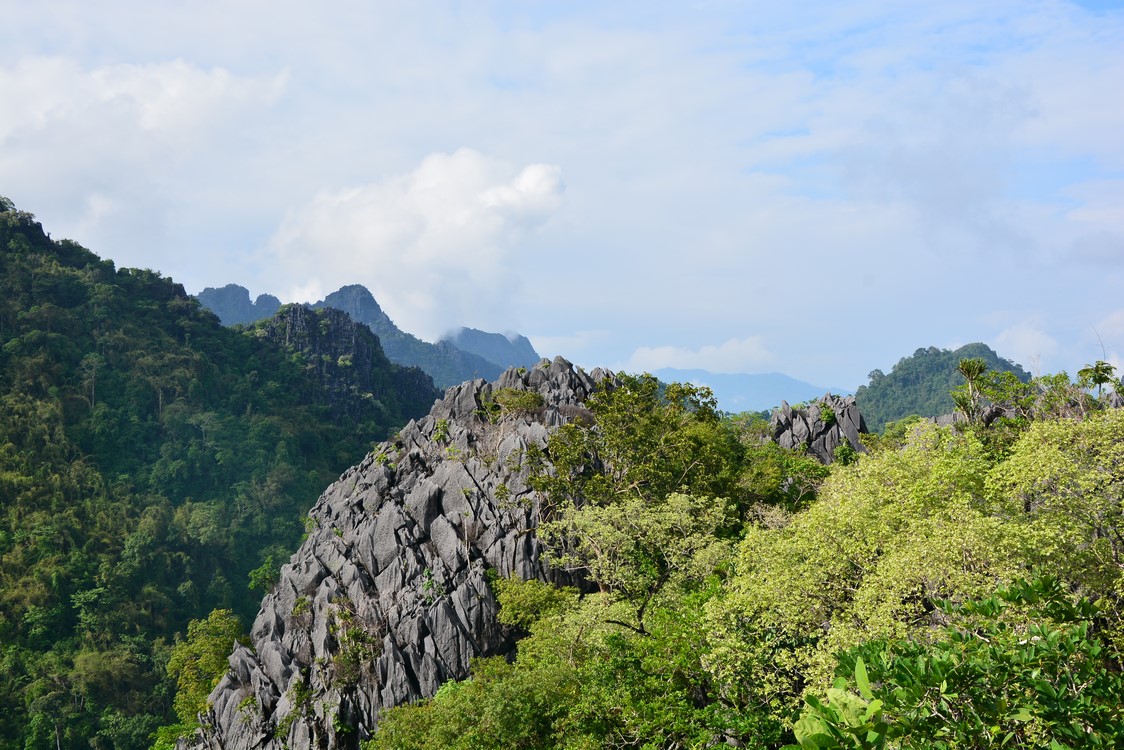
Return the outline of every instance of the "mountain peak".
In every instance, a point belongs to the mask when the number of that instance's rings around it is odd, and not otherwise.
[[[518,334],[503,334],[486,332],[473,328],[463,327],[443,337],[440,341],[447,341],[459,349],[480,356],[502,368],[515,367],[532,368],[542,359],[527,338]]]
[[[197,298],[202,305],[216,314],[224,325],[248,324],[273,315],[281,308],[281,302],[277,297],[267,294],[260,295],[251,303],[249,290],[239,285],[231,283],[219,288],[208,287],[198,294]]]

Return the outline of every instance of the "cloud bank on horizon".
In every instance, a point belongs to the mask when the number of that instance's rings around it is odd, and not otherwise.
[[[1124,365],[1124,103],[1124,11],[1114,2],[963,2],[731,3],[665,7],[636,3],[339,3],[329,10],[291,2],[167,4],[49,0],[5,8],[0,49],[0,192],[36,214],[55,236],[69,236],[119,264],[155,268],[195,290],[233,282],[292,301],[312,300],[345,283],[365,283],[399,326],[430,339],[461,325],[527,333],[543,354],[559,353],[587,366],[706,368],[722,372],[781,370],[805,380],[855,385],[919,347],[982,340],[1034,370],[1074,369],[1103,356]]]

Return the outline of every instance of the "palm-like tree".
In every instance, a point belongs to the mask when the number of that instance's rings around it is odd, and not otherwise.
[[[1086,387],[1097,386],[1097,400],[1101,398],[1103,386],[1114,381],[1116,367],[1102,360],[1097,360],[1094,364],[1088,365],[1084,368],[1078,371],[1078,377],[1082,385]]]
[[[966,398],[954,399],[956,406],[964,412],[969,421],[973,421],[979,411],[980,389],[980,380],[988,368],[983,358],[966,358],[960,360],[957,368],[959,373],[965,378],[968,391]]]

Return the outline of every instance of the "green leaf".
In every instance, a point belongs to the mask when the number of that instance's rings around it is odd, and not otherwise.
[[[855,676],[856,684],[862,697],[867,700],[873,700],[873,694],[871,690],[865,664],[860,656],[856,661],[855,670]]]

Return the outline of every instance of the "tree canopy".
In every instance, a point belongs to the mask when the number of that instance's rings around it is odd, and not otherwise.
[[[972,343],[951,351],[934,347],[917,349],[912,356],[900,359],[888,375],[877,369],[869,373],[869,383],[858,388],[855,395],[857,404],[869,429],[873,432],[882,432],[888,423],[913,415],[930,418],[952,413],[955,405],[949,393],[963,382],[958,364],[963,360],[980,360],[985,369],[995,372],[1011,372],[1019,381],[1028,382],[1031,376],[1019,365],[1001,357],[983,343]]]
[[[259,596],[249,590],[251,572],[283,561],[301,538],[303,515],[325,485],[391,430],[417,414],[417,404],[391,392],[354,400],[353,418],[343,419],[319,373],[326,366],[259,334],[225,329],[178,285],[150,270],[121,269],[70,241],[53,242],[33,218],[5,201],[0,209],[0,748],[51,747],[145,748],[155,727],[173,720],[175,681],[165,670],[189,624],[218,608],[245,622],[256,612]]]
[[[562,590],[540,582],[494,581],[503,620],[522,637],[514,660],[478,661],[469,680],[445,686],[432,700],[388,711],[367,750],[431,747],[642,748],[706,747],[726,743],[753,748],[808,747],[1110,747],[1121,730],[1121,613],[1124,609],[1119,485],[1123,484],[1124,411],[1092,409],[1067,416],[1056,410],[1038,410],[1016,428],[965,422],[955,429],[921,421],[902,428],[899,441],[815,475],[779,449],[761,450],[752,419],[721,419],[707,410],[706,392],[676,387],[663,396],[644,378],[624,377],[618,390],[604,389],[591,403],[593,420],[559,431],[548,445],[540,489],[553,504],[555,518],[541,530],[559,563],[585,572],[589,588]],[[798,503],[777,489],[798,483],[809,490]],[[988,434],[1003,429],[1002,451]]]

